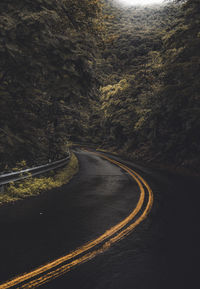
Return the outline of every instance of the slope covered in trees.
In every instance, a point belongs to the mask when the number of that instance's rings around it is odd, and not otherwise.
[[[124,8],[116,5],[115,0],[38,0],[34,1],[26,0],[13,1],[9,0],[2,0],[0,4],[1,13],[0,24],[0,77],[1,81],[0,94],[0,148],[1,170],[14,166],[17,161],[26,160],[30,164],[42,163],[52,159],[58,159],[65,155],[67,140],[92,143],[121,152],[134,158],[185,167],[195,170],[200,167],[200,146],[199,142],[200,120],[199,101],[200,81],[200,0],[174,1],[162,6],[134,7]]]
[[[161,63],[161,67],[155,68],[159,73],[159,86],[154,92],[154,97],[152,100],[153,109],[145,123],[152,123],[148,128],[154,127],[155,135],[151,138],[153,142],[152,147],[155,151],[157,148],[160,153],[160,157],[173,163],[173,162],[186,167],[191,167],[199,169],[200,143],[200,61],[200,39],[199,35],[200,27],[200,2],[189,0],[183,7],[180,16],[176,19],[172,28],[167,31],[163,38],[163,46],[160,53]]]
[[[200,51],[200,40],[199,36],[200,26],[200,2],[191,0],[182,5],[172,4],[165,6],[127,9],[111,6],[107,8],[106,14],[110,11],[113,16],[108,19],[109,34],[111,38],[103,53],[107,66],[105,84],[101,89],[102,110],[104,117],[104,127],[107,138],[107,147],[111,146],[135,158],[151,161],[151,160],[197,169],[199,165],[200,114],[199,107]]]
[[[1,82],[0,95],[0,149],[1,169],[7,164],[11,166],[17,161],[25,159],[30,163],[45,162],[49,159],[56,159],[65,155],[65,149],[64,145],[69,136],[76,140],[87,133],[88,112],[91,100],[97,96],[96,57],[97,52],[96,45],[98,34],[98,16],[100,9],[98,1],[88,0],[37,0],[33,1],[27,0],[12,1],[8,0],[2,0],[0,4],[1,17],[0,22],[0,78]]]

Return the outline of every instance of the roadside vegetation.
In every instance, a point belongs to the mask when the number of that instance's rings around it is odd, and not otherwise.
[[[98,56],[97,44],[101,28],[100,19],[100,6],[96,0],[21,0],[17,1],[7,0],[0,0],[0,106],[1,110],[0,117],[0,171],[4,170],[5,166],[14,167],[16,163],[25,160],[29,167],[43,163],[47,163],[49,159],[54,160],[61,159],[66,155],[63,146],[70,137],[80,139],[88,133],[88,116],[91,110],[91,103],[97,101],[98,83],[96,68]]]
[[[120,152],[133,159],[183,168],[199,173],[200,163],[200,80],[200,5],[199,0],[169,0],[162,6],[118,7],[115,0],[21,0],[17,1],[1,0],[0,7],[1,14],[0,21],[0,109],[0,172],[15,167],[16,163],[24,160],[29,167],[63,158],[66,152],[65,144],[69,141],[80,143],[90,143],[103,149]]]
[[[200,127],[200,88],[199,84],[200,74],[200,38],[199,34],[200,28],[200,2],[195,0],[175,1],[164,6],[122,8],[114,5],[112,1],[107,1],[103,11],[107,17],[105,22],[108,36],[106,44],[103,51],[105,80],[100,90],[100,109],[102,113],[101,122],[102,127],[103,143],[104,148],[116,151],[138,160],[162,164],[168,166],[179,167],[200,173],[200,139],[199,135]]]
[[[56,188],[68,183],[77,172],[79,168],[78,161],[77,157],[72,153],[70,160],[67,166],[63,168],[58,171],[53,171],[47,174],[49,176],[44,176],[36,178],[37,177],[30,177],[22,181],[21,181],[7,185],[4,192],[0,194],[0,205],[7,203],[12,202],[29,197],[38,195],[43,192],[51,189]]]

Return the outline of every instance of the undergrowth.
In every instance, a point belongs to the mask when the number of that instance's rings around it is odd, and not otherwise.
[[[68,164],[66,167],[60,170],[54,175],[53,171],[51,174],[53,176],[43,177],[39,177],[37,178],[31,177],[22,181],[17,182],[15,183],[11,183],[5,188],[5,192],[0,194],[0,205],[7,203],[12,202],[32,196],[35,196],[39,194],[44,191],[59,187],[69,182],[73,176],[77,173],[79,168],[78,164],[78,160],[76,156],[72,153],[72,155]]]

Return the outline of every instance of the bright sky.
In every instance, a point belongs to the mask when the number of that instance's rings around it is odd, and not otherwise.
[[[139,5],[147,5],[156,4],[160,4],[164,2],[164,0],[116,0],[116,2],[118,2],[120,4],[128,6]]]

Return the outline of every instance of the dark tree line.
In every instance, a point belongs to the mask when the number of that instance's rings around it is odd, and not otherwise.
[[[172,1],[163,6],[120,8],[111,0],[33,0],[2,0],[0,4],[1,15],[0,25],[0,149],[1,169],[14,166],[17,161],[26,160],[29,165],[44,162],[66,156],[66,141],[90,142],[122,152],[134,158],[150,161],[157,161],[195,169],[199,169],[200,159],[200,112],[199,108],[200,96],[200,0]]]
[[[105,77],[104,85],[101,89],[101,97],[103,120],[103,128],[107,137],[106,141],[107,147],[112,147],[135,158],[151,161],[152,160],[195,169],[199,169],[200,153],[200,97],[199,93],[200,77],[200,2],[196,0],[188,0],[161,6],[141,8],[137,7],[125,9],[108,4],[104,10],[107,17],[107,32],[110,37],[103,52],[105,64]]]
[[[65,142],[70,139],[78,139],[87,133],[87,113],[91,100],[96,98],[98,82],[96,74],[96,56],[97,52],[96,45],[100,31],[99,17],[100,7],[97,1],[87,0],[37,0],[33,1],[27,0],[12,1],[8,0],[2,0],[0,4],[1,17],[0,22],[0,78],[1,82],[0,93],[0,151],[1,169],[6,165],[12,166],[17,162],[24,159],[30,163],[45,162],[49,159],[57,159],[63,157],[66,152]]]

